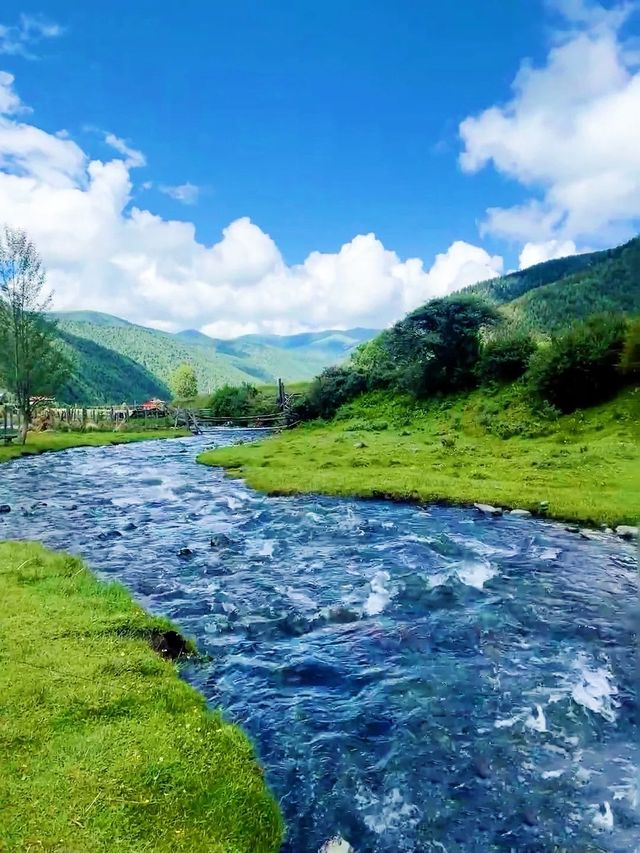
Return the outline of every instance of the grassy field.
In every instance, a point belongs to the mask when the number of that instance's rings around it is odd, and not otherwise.
[[[640,514],[640,389],[629,389],[610,403],[560,418],[553,410],[534,408],[519,384],[489,392],[485,390],[418,404],[408,398],[379,393],[367,395],[340,410],[334,422],[309,424],[254,444],[220,449],[202,454],[198,459],[206,464],[225,466],[231,476],[244,477],[250,486],[272,494],[311,493],[463,503],[483,502],[506,507],[541,511],[540,503],[548,501],[548,516],[586,523],[637,524]]]
[[[78,559],[28,543],[0,543],[0,766],[0,850],[60,853],[143,853],[205,853],[262,853],[279,850],[283,826],[277,805],[267,789],[250,743],[241,731],[207,709],[203,698],[177,676],[175,665],[163,659],[149,646],[152,635],[171,626],[151,617],[134,604],[123,586],[100,583]]]
[[[82,446],[100,446],[127,443],[153,439],[169,438],[190,435],[186,430],[162,429],[155,430],[149,429],[145,431],[127,432],[47,432],[29,432],[25,446],[21,446],[17,443],[6,445],[0,442],[0,463],[17,457],[67,449]]]

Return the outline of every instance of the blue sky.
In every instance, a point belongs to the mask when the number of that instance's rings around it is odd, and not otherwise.
[[[632,154],[621,154],[583,129],[611,99],[635,104],[637,63],[627,46],[639,31],[635,11],[583,0],[465,0],[461,3],[380,0],[271,2],[187,0],[179,3],[113,0],[102,14],[94,4],[43,0],[32,6],[4,0],[0,22],[0,69],[14,78],[7,85],[22,104],[4,121],[31,125],[60,140],[60,131],[83,155],[63,179],[83,191],[91,181],[87,163],[121,157],[130,185],[126,194],[115,176],[119,223],[100,221],[115,243],[112,256],[58,259],[40,217],[27,215],[28,197],[4,199],[11,222],[27,228],[42,248],[62,307],[114,307],[132,318],[168,328],[189,323],[223,335],[261,328],[272,330],[390,321],[415,302],[522,263],[539,260],[624,239],[638,229],[640,190],[634,185],[628,199],[616,188],[637,165]],[[448,282],[441,276],[418,281],[414,269],[393,273],[394,261],[387,256],[372,310],[366,307],[367,274],[377,281],[380,270],[363,243],[354,254],[366,260],[355,270],[340,248],[371,233],[401,264],[418,257],[428,274],[436,256],[461,242],[486,254],[459,251]],[[143,239],[146,264],[136,261],[135,240],[130,232],[120,247],[115,231],[131,228],[134,207],[169,224],[179,220],[196,226],[190,250],[176,228]],[[593,191],[610,205],[604,215],[586,216],[580,192],[621,161],[626,171]],[[3,155],[0,141],[0,169],[27,178],[32,161],[17,168],[15,150]],[[560,152],[557,174],[545,164],[557,155],[554,134],[579,146],[575,158]],[[616,121],[640,145],[638,121],[619,106]],[[355,297],[343,305],[307,310],[313,296],[331,302],[341,290]],[[571,187],[562,180],[562,160],[583,160],[582,172],[571,162]],[[237,221],[231,255],[221,232]],[[38,174],[51,195],[60,177]],[[304,266],[314,252],[323,254],[311,272]],[[113,265],[125,273],[126,289],[114,279]],[[279,317],[272,307],[274,298],[288,304]],[[251,257],[241,270],[235,250]],[[246,285],[262,288],[253,301]],[[176,256],[165,256],[176,238]],[[331,275],[331,288],[318,285]]]

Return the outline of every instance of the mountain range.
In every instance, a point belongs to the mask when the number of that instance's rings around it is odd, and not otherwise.
[[[273,383],[278,378],[289,381],[310,379],[327,366],[344,360],[355,347],[377,334],[377,330],[359,328],[342,331],[332,330],[286,336],[266,335],[248,335],[228,340],[211,338],[196,330],[187,330],[174,334],[134,324],[119,317],[92,311],[55,312],[60,337],[74,364],[74,375],[57,396],[68,402],[96,403],[131,402],[155,396],[167,399],[170,395],[168,384],[172,372],[182,362],[189,362],[195,368],[200,393],[209,393],[224,384],[256,384]]]
[[[224,384],[273,383],[279,376],[286,381],[310,379],[327,366],[346,360],[355,347],[375,336],[378,330],[355,328],[344,331],[332,330],[283,336],[271,335],[248,335],[229,340],[215,339],[192,329],[173,334],[141,326],[111,315],[88,311],[55,313],[61,338],[75,364],[75,374],[58,396],[68,402],[103,403],[139,400],[153,396],[167,398],[170,394],[167,384],[172,371],[182,362],[189,362],[195,368],[200,391],[207,393]],[[496,304],[507,318],[518,325],[541,334],[557,332],[576,320],[604,312],[640,313],[640,237],[616,248],[549,261],[465,288],[464,292],[481,296]]]

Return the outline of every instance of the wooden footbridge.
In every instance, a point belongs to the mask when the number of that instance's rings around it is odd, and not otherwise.
[[[195,434],[201,434],[204,428],[224,428],[262,430],[268,431],[284,429],[295,425],[292,413],[292,404],[298,394],[287,394],[284,384],[279,378],[276,402],[276,408],[271,413],[242,416],[218,416],[212,408],[190,409],[181,407],[174,410],[174,427],[181,426],[185,427]]]

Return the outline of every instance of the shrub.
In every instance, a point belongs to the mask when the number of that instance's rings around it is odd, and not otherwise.
[[[576,324],[565,334],[553,340],[550,346],[538,352],[532,360],[528,376],[534,391],[542,398],[566,413],[601,402],[613,396],[621,385],[622,377],[619,366],[625,338],[626,326],[624,317],[616,315],[600,315]]]
[[[209,400],[207,408],[211,409],[214,417],[227,418],[235,418],[248,417],[254,414],[254,406],[257,396],[257,389],[247,383],[240,386],[225,385],[215,391]]]
[[[488,384],[492,382],[511,382],[523,376],[536,349],[536,345],[531,337],[525,333],[516,333],[509,335],[499,336],[489,341],[483,346],[477,368],[478,376],[482,384]]]
[[[625,377],[636,378],[640,378],[640,317],[637,317],[629,322],[625,337],[620,366],[622,372]]]
[[[367,380],[365,374],[349,367],[340,366],[326,368],[311,384],[306,394],[295,403],[292,412],[294,419],[307,420],[318,418],[328,419],[332,417],[340,406],[352,400],[367,389]]]

